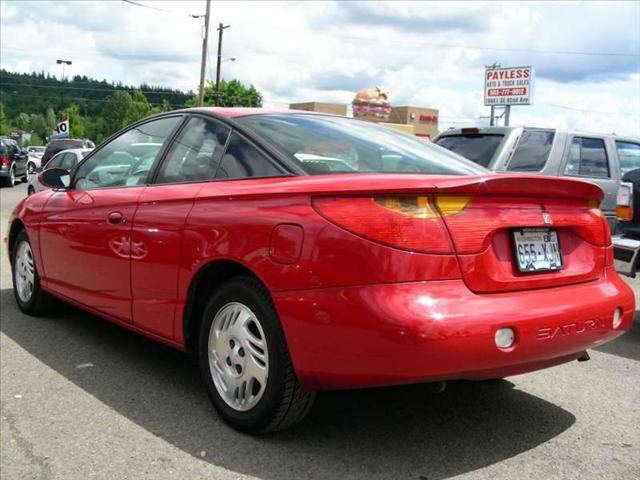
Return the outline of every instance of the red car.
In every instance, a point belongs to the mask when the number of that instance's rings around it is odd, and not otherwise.
[[[576,180],[526,175],[494,175],[442,148],[380,125],[339,117],[301,112],[203,108],[172,112],[146,119],[116,134],[88,155],[72,172],[54,168],[41,173],[41,181],[54,188],[25,198],[11,217],[7,248],[12,260],[15,296],[21,311],[37,316],[57,297],[118,324],[179,349],[197,353],[208,392],[220,415],[235,428],[250,432],[264,432],[289,427],[305,417],[318,390],[462,379],[491,379],[536,370],[587,357],[585,350],[614,339],[630,327],[635,308],[632,292],[615,273],[609,229],[598,206],[603,192],[596,186]]]

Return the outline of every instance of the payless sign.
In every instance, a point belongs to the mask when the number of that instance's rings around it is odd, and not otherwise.
[[[490,68],[485,71],[484,103],[486,106],[499,105],[531,105],[533,97],[533,69],[529,66],[523,67],[499,68]]]

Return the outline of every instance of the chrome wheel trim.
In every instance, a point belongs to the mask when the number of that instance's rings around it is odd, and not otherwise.
[[[10,174],[9,178],[10,180],[10,184],[11,186],[15,186],[15,169],[13,168],[10,169]]]
[[[268,349],[264,332],[260,323],[256,316],[245,304],[232,302],[225,305],[216,313],[210,329],[208,343],[208,356],[209,368],[216,390],[227,405],[237,411],[247,411],[255,407],[262,397],[266,388],[269,370]]]
[[[32,251],[28,242],[26,241],[22,241],[17,248],[14,270],[15,286],[18,297],[24,303],[28,303],[32,297],[35,283],[35,269]]]

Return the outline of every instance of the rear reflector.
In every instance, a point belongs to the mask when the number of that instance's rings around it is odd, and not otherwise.
[[[633,210],[633,184],[626,182],[622,182],[619,187],[617,194],[616,206],[616,216],[618,220],[625,221],[629,221],[633,220],[634,213]]]
[[[375,242],[401,249],[418,252],[444,254],[453,252],[449,237],[438,211],[431,198],[424,196],[377,196],[375,197],[338,197],[334,198],[324,197],[313,199],[313,207],[326,219],[352,233]]]

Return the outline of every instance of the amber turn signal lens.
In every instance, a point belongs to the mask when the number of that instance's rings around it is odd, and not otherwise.
[[[629,221],[633,220],[633,210],[631,207],[623,206],[617,206],[616,209],[616,216],[618,220],[625,221]]]

